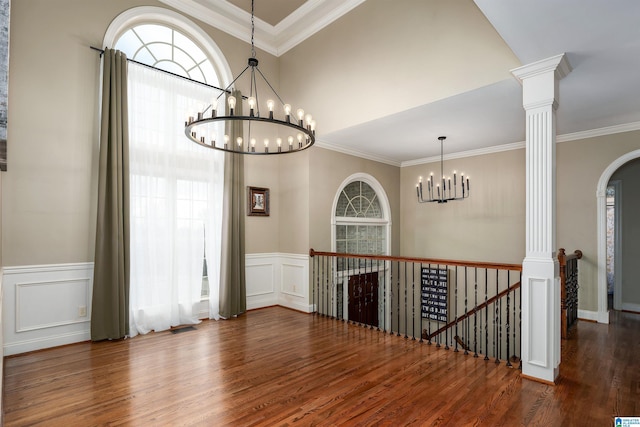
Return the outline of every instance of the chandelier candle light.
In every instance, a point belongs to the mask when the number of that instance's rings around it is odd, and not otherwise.
[[[460,181],[461,183],[461,195],[458,195],[457,174],[455,170],[453,173],[453,184],[451,176],[446,177],[443,172],[443,143],[446,138],[445,136],[438,137],[441,147],[440,163],[441,167],[441,178],[439,183],[437,180],[434,186],[434,178],[432,172],[426,182],[427,188],[426,199],[423,194],[423,179],[420,175],[418,183],[416,186],[418,203],[426,203],[430,202],[445,203],[452,200],[461,200],[468,197],[470,188],[468,175],[465,179],[464,173],[461,173]]]
[[[283,154],[300,151],[311,147],[315,141],[315,134],[316,122],[310,114],[305,114],[304,109],[297,109],[292,121],[292,106],[284,102],[258,67],[258,62],[255,51],[254,40],[255,27],[254,22],[254,0],[251,4],[251,56],[248,60],[248,65],[213,101],[211,105],[198,112],[196,118],[190,116],[185,123],[185,135],[195,143],[208,148],[241,154],[263,155],[276,154]],[[227,96],[228,114],[218,115],[219,100],[225,93],[230,94],[232,86],[248,70],[250,70],[250,90],[249,97],[237,100],[234,96]],[[259,100],[256,78],[256,73],[260,76],[271,90],[281,105],[283,118],[274,118],[276,102],[272,99],[267,99],[268,116],[262,117],[260,113]],[[222,141],[216,141],[216,137],[219,133],[216,124],[224,123],[225,125],[240,121],[248,138],[237,137],[234,144],[229,135],[225,134]],[[257,147],[258,141],[252,133],[252,123],[258,126],[265,124],[260,130],[270,129],[274,133],[261,139],[264,149]],[[246,98],[249,109],[249,115],[235,115],[237,102],[241,102]],[[286,135],[286,144],[283,148],[283,139]],[[273,140],[276,146],[270,145]]]

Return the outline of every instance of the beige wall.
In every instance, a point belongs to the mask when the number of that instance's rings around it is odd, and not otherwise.
[[[277,156],[258,157],[254,156],[245,156],[245,186],[268,188],[270,197],[270,213],[269,217],[257,216],[245,216],[245,253],[269,253],[278,252],[278,241],[280,233],[281,201],[280,185],[278,176],[279,162]]]
[[[310,221],[310,208],[309,203],[311,151],[316,149],[313,147],[303,152],[282,156],[280,165],[281,165],[279,178],[281,199],[280,204],[282,214],[280,220],[279,251],[284,253],[299,254],[307,254],[310,247],[309,235]]]
[[[162,5],[154,0],[20,0],[12,3],[8,141],[9,170],[1,176],[2,266],[9,266],[89,261],[93,260],[97,143],[97,107],[100,57],[87,46],[101,46],[108,24],[121,12],[136,5]],[[510,77],[507,70],[519,64],[470,0],[408,0],[400,2],[369,0],[278,60],[259,51],[261,68],[277,87],[282,80],[282,95],[295,94],[292,104],[303,105],[318,118],[323,132],[367,120]],[[525,212],[524,149],[445,162],[445,170],[464,171],[472,177],[472,197],[466,201],[440,205],[415,203],[416,178],[438,168],[436,164],[398,168],[314,147],[306,152],[267,159],[247,159],[246,184],[271,189],[271,217],[247,219],[247,253],[280,252],[302,254],[312,247],[322,251],[330,248],[331,204],[341,182],[355,171],[372,174],[384,187],[391,204],[393,253],[402,255],[520,263],[524,257],[524,216]],[[597,310],[596,185],[605,168],[624,153],[640,148],[640,132],[631,132],[558,144],[558,245],[570,250],[582,248],[580,308]],[[218,44],[236,75],[247,61],[248,45],[198,22]],[[348,89],[350,94],[336,104],[335,90]],[[394,87],[394,94],[382,93],[382,102],[375,102],[382,87]],[[417,52],[403,59],[394,46]],[[463,38],[469,27],[474,29],[474,41]],[[422,37],[411,38],[406,34],[419,28]],[[392,55],[380,62],[379,48]],[[430,84],[447,80],[447,85]],[[468,55],[457,55],[462,48]]]
[[[334,199],[343,181],[355,173],[365,173],[374,177],[384,189],[390,205],[392,226],[391,235],[391,254],[398,254],[401,239],[400,230],[400,198],[398,190],[400,183],[400,168],[316,147],[313,147],[310,156],[310,184],[308,193],[310,209],[309,216],[311,226],[309,230],[311,247],[319,251],[331,251],[331,224],[332,210]]]
[[[132,7],[142,5],[165,6],[154,0],[21,0],[12,2],[11,18],[8,145],[9,171],[2,175],[2,241],[3,265],[9,266],[92,261],[94,248],[97,174],[97,115],[100,57],[89,46],[102,47],[105,32],[110,22],[120,13]],[[209,34],[222,51],[235,75],[243,69],[250,54],[249,45],[200,22],[194,21]],[[247,184],[269,186],[275,181],[268,177],[273,171],[269,166],[263,169],[252,169],[247,175]],[[278,84],[278,63],[276,58],[259,51],[261,70]],[[277,247],[257,241],[256,251],[274,251]],[[267,228],[277,233],[276,220]],[[251,220],[248,226],[251,231],[255,226]]]
[[[640,132],[636,131],[562,143],[558,144],[557,158],[558,166],[557,219],[558,223],[557,242],[559,247],[564,247],[569,253],[578,248],[583,251],[583,258],[580,263],[580,275],[579,308],[596,312],[598,291],[597,282],[597,203],[596,192],[598,181],[605,170],[611,163],[626,153],[640,148]]]
[[[521,65],[472,0],[367,0],[352,11],[281,56],[282,92],[284,96],[303,106],[317,118],[320,132],[327,133],[402,111],[440,99],[511,78],[509,70]]]
[[[416,185],[419,176],[427,177],[432,171],[436,177],[440,174],[440,165],[435,163],[403,168],[400,192],[402,196],[402,245],[401,254],[406,256],[514,263],[521,263],[524,257],[525,239],[525,151],[523,149],[480,156],[444,161],[444,174],[449,175],[454,170],[470,177],[471,195],[467,200],[449,202],[445,204],[432,203],[418,204],[416,194]]]
[[[272,210],[277,209],[277,224],[260,221],[265,218],[250,218],[247,222],[247,230],[253,227],[254,236],[261,236],[256,240],[271,239],[277,243],[277,249],[269,250],[294,254],[307,254],[310,248],[322,251],[331,251],[331,230],[332,204],[342,182],[354,173],[366,173],[374,177],[383,187],[389,200],[392,219],[392,253],[398,253],[400,244],[399,195],[397,190],[399,186],[400,168],[328,150],[316,146],[304,152],[282,156],[278,160],[277,185],[272,195]],[[260,249],[259,245],[251,240],[248,233],[247,253],[266,252],[265,248]]]
[[[455,169],[471,175],[472,195],[468,200],[439,205],[430,203],[421,205],[416,202],[415,185],[419,176],[427,176],[431,170],[437,173],[438,164],[424,165],[401,168],[401,254],[406,256],[431,257],[515,263],[521,263],[525,255],[525,149],[487,155],[446,161],[444,167],[446,174]],[[635,131],[557,144],[557,247],[564,247],[569,253],[578,248],[584,252],[580,265],[580,282],[579,307],[584,310],[597,311],[597,207],[596,190],[598,181],[607,167],[621,156],[640,147],[640,131]]]

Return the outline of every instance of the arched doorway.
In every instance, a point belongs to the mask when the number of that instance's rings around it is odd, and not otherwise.
[[[630,161],[635,159],[640,158],[640,150],[635,150],[620,157],[610,164],[602,174],[598,182],[596,195],[597,197],[597,243],[598,265],[597,273],[598,293],[598,306],[597,321],[600,323],[609,323],[608,300],[607,271],[607,205],[606,201],[607,191],[607,187],[614,173],[621,167]]]

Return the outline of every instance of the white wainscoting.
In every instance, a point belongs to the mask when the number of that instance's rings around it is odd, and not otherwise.
[[[0,304],[2,308],[0,328],[5,342],[0,342],[5,356],[90,340],[90,325],[93,282],[93,263],[74,263],[53,265],[5,267],[1,273],[0,284],[3,295]],[[312,312],[309,300],[309,255],[269,253],[265,254],[246,254],[247,309],[253,309],[278,305],[304,312]]]
[[[309,299],[309,255],[304,255],[280,253],[264,253],[262,254],[247,254],[245,260],[247,295],[247,309],[253,309],[276,305],[279,305],[307,313],[312,311]]]
[[[93,263],[67,264],[17,267],[4,267],[2,276],[3,306],[3,341],[4,356],[89,340],[90,338],[90,326],[93,271]]]

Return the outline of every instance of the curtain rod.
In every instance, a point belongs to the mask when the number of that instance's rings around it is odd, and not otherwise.
[[[167,74],[198,84],[224,92],[231,93],[231,92],[222,88],[199,81],[168,71],[146,64],[129,58],[127,58],[127,61],[161,72]],[[100,52],[101,57],[104,53],[104,49],[99,48],[92,46],[88,46],[93,50]],[[247,100],[247,97],[243,95],[242,98]]]

